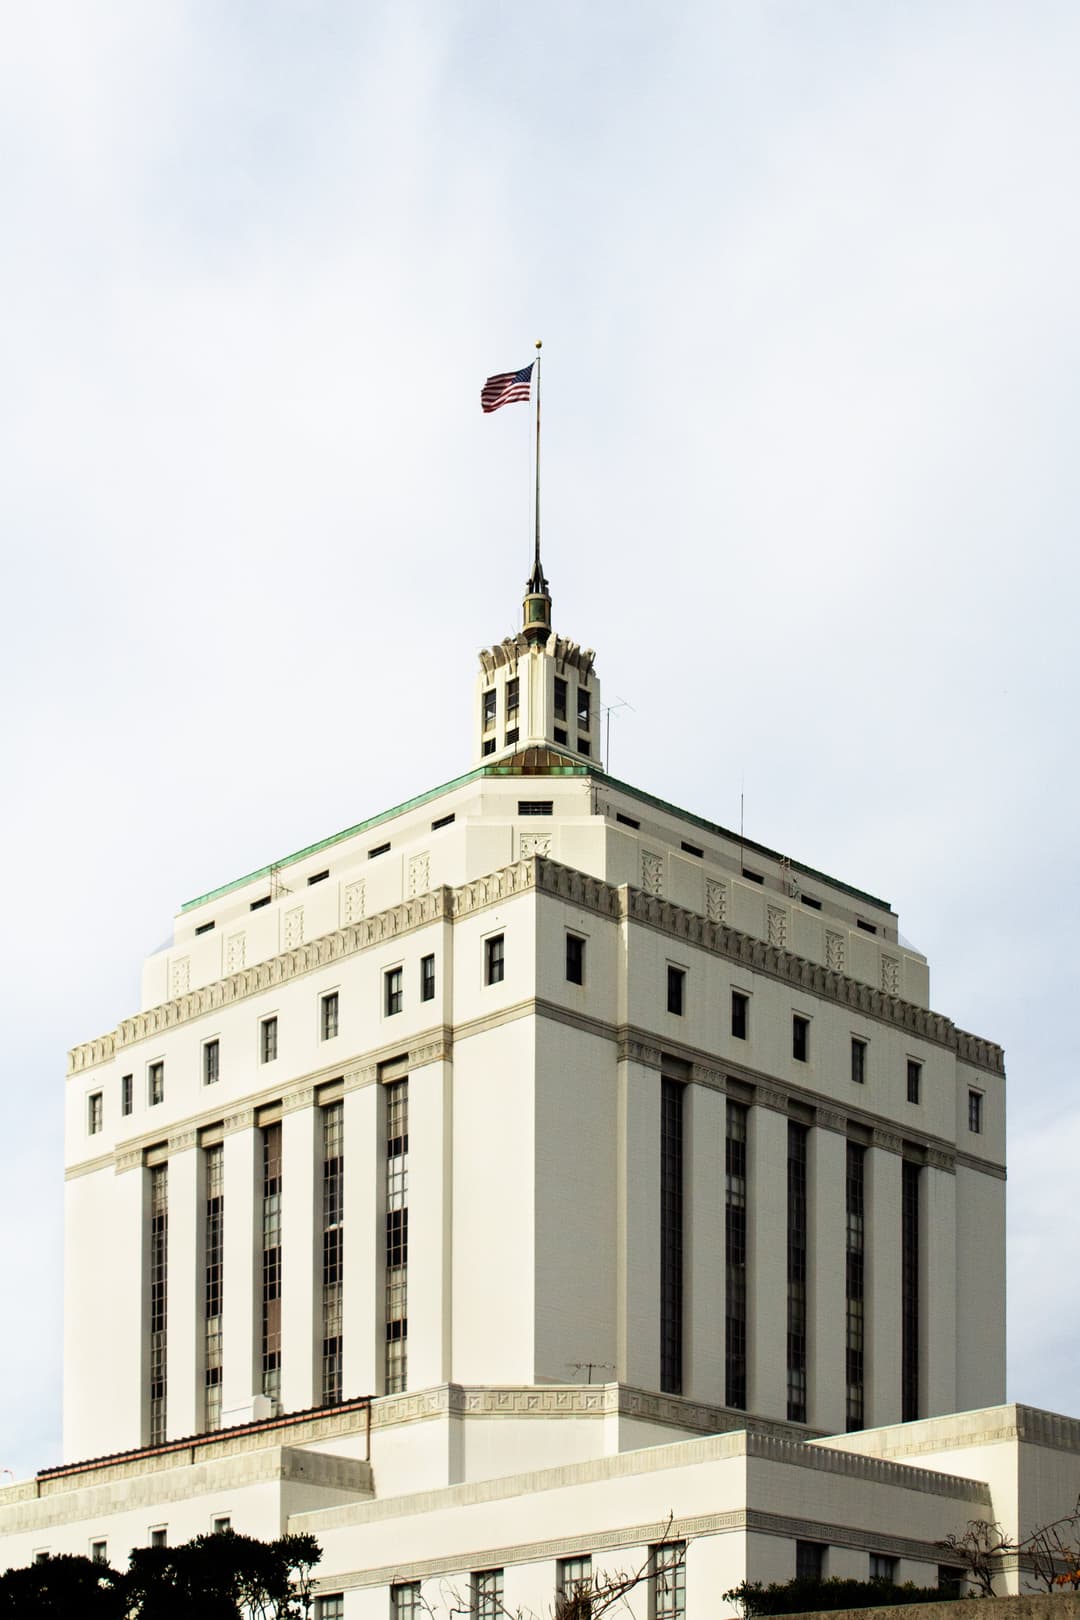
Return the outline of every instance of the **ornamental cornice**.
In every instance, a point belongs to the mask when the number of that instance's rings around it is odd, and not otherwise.
[[[692,1082],[702,1085],[710,1089],[722,1092],[726,1091],[724,1071],[713,1066],[694,1061],[690,1067],[690,1078]]]
[[[618,1061],[623,1062],[632,1062],[658,1071],[663,1065],[663,1055],[660,1047],[630,1035],[621,1035],[618,1040]]]
[[[871,1143],[873,1147],[898,1155],[902,1153],[903,1142],[900,1135],[877,1126],[873,1126],[871,1133]]]
[[[625,884],[619,887],[546,858],[533,856],[452,889],[442,886],[121,1021],[116,1030],[70,1050],[67,1073],[75,1074],[110,1060],[120,1049],[172,1029],[185,1022],[443,918],[457,919],[530,890],[559,898],[613,920],[629,919],[835,1002],[954,1051],[962,1060],[994,1074],[1004,1074],[1002,1048],[959,1029],[948,1018],[737,930]]]
[[[844,1113],[819,1105],[815,1105],[815,1126],[832,1131],[846,1136],[848,1116]]]
[[[286,1114],[295,1112],[312,1107],[314,1102],[314,1088],[310,1085],[302,1085],[286,1093],[282,1098],[282,1113]]]
[[[956,1163],[956,1157],[954,1153],[932,1147],[928,1147],[926,1151],[926,1160],[928,1167],[950,1173],[955,1173]]]
[[[194,1148],[197,1142],[197,1131],[193,1128],[187,1128],[170,1133],[167,1139],[167,1149],[169,1157]]]
[[[788,1111],[788,1097],[786,1092],[768,1085],[758,1083],[755,1087],[753,1105],[761,1107],[786,1115]]]

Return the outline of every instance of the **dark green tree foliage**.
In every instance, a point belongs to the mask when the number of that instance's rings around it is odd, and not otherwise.
[[[747,1620],[757,1617],[857,1608],[879,1607],[942,1601],[959,1594],[936,1588],[919,1588],[910,1583],[900,1586],[882,1580],[866,1581],[839,1578],[817,1579],[803,1577],[784,1583],[763,1584],[745,1582],[724,1594],[725,1600],[736,1605]]]
[[[288,1536],[266,1543],[231,1531],[201,1536],[179,1546],[134,1549],[125,1575],[80,1557],[56,1557],[0,1576],[0,1620],[17,1616],[22,1620],[70,1620],[188,1620],[195,1614],[202,1620],[302,1620],[310,1613],[311,1573],[322,1556],[318,1543],[312,1536]]]

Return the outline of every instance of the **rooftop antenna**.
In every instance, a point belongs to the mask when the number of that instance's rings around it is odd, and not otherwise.
[[[275,900],[288,893],[293,892],[283,882],[281,878],[281,863],[273,863],[270,868],[271,899]]]
[[[611,769],[610,758],[611,718],[614,710],[628,709],[632,712],[637,712],[628,701],[617,696],[615,703],[601,705],[606,717],[605,722],[605,735],[604,770],[609,774]]]
[[[740,791],[740,876],[744,867],[744,803],[745,799],[744,788],[744,776],[742,777]]]
[[[587,1371],[587,1383],[591,1385],[593,1371],[609,1370],[614,1371],[614,1364],[587,1361],[587,1362],[567,1364],[569,1369],[577,1373]]]

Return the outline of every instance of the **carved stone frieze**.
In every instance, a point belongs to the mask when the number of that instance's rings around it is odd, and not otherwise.
[[[707,879],[705,885],[706,917],[709,922],[722,924],[726,921],[728,906],[728,888],[726,883],[715,879]]]
[[[725,1090],[725,1077],[722,1070],[703,1064],[695,1062],[691,1065],[690,1075],[691,1081],[704,1085],[712,1089],[721,1091]]]
[[[312,1107],[314,1103],[314,1086],[306,1085],[284,1094],[282,1101],[282,1113],[291,1113]]]
[[[899,1135],[874,1125],[871,1136],[872,1146],[899,1155],[902,1151],[902,1139]]]
[[[284,914],[284,946],[286,950],[293,950],[303,942],[304,924],[304,909],[302,905],[291,909]]]
[[[847,1115],[831,1108],[815,1105],[814,1113],[815,1125],[842,1134],[846,1134],[847,1124]]]
[[[659,896],[663,893],[664,858],[663,854],[642,850],[641,855],[641,882],[642,890],[649,895]]]
[[[344,885],[342,900],[342,913],[344,925],[348,927],[360,921],[365,914],[366,900],[366,879],[357,879]]]
[[[900,964],[897,958],[883,953],[881,959],[881,990],[887,994],[895,996],[900,993]]]
[[[225,1117],[223,1121],[223,1134],[230,1134],[254,1127],[255,1117],[255,1112],[253,1108],[249,1107],[237,1110]]]
[[[768,909],[767,924],[769,944],[781,948],[786,948],[788,941],[788,914],[784,908],[769,905]]]
[[[754,1104],[774,1111],[786,1114],[788,1110],[788,1098],[784,1091],[759,1083],[754,1088]]]
[[[167,1150],[170,1156],[195,1148],[197,1140],[197,1133],[195,1129],[186,1129],[169,1134]]]
[[[950,1173],[955,1173],[956,1165],[956,1159],[954,1154],[944,1150],[928,1146],[927,1153],[927,1166]]]
[[[654,1069],[661,1069],[663,1061],[661,1048],[650,1045],[632,1037],[621,1038],[618,1045],[618,1058],[620,1062],[632,1062]]]
[[[826,956],[826,966],[830,971],[842,973],[845,969],[846,949],[846,942],[845,937],[842,933],[827,929],[825,934]]]
[[[549,857],[551,853],[552,839],[550,834],[529,834],[521,833],[519,837],[519,858],[524,859],[535,857]]]
[[[426,851],[411,855],[408,862],[408,876],[407,883],[409,896],[414,897],[426,891],[429,887],[430,875],[430,853]]]

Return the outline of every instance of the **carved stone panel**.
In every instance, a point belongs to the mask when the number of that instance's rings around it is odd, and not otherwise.
[[[284,920],[284,949],[291,950],[303,943],[303,907],[299,906],[286,912]]]
[[[346,926],[359,922],[365,916],[366,894],[366,885],[364,879],[359,879],[345,885],[343,898],[344,908],[344,922]]]
[[[645,893],[658,896],[662,895],[663,889],[664,858],[661,854],[642,850],[641,858],[642,864],[642,888]]]
[[[788,931],[788,920],[787,913],[782,907],[768,906],[768,943],[781,949],[787,947]]]
[[[721,881],[712,879],[706,879],[706,916],[710,922],[723,924],[726,920],[727,916],[727,885]]]
[[[826,950],[826,965],[831,971],[845,972],[846,954],[846,941],[844,935],[827,929],[825,938]]]
[[[412,897],[426,892],[430,885],[430,852],[424,851],[409,857],[408,866],[408,895]]]
[[[900,967],[899,960],[883,953],[881,959],[881,987],[884,992],[893,995],[898,995],[900,986]]]
[[[519,834],[519,858],[524,860],[536,857],[550,858],[552,838],[550,834],[523,834]]]
[[[170,985],[170,993],[173,998],[177,998],[187,993],[189,989],[190,977],[190,958],[186,956],[173,959],[171,966]]]
[[[227,937],[225,952],[225,974],[232,974],[243,968],[245,964],[246,946],[246,934],[242,931]]]

